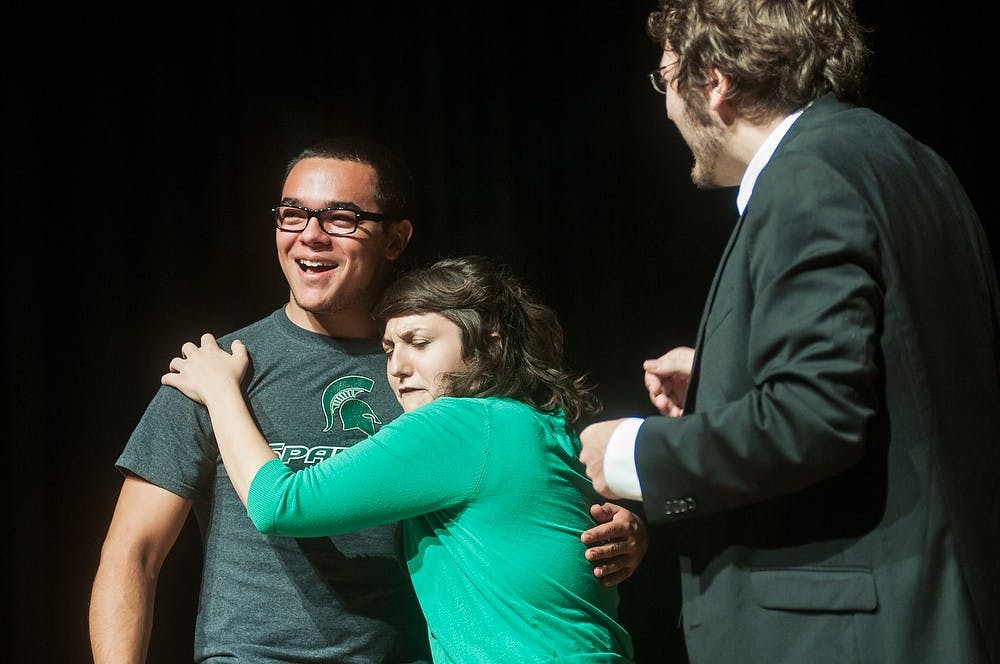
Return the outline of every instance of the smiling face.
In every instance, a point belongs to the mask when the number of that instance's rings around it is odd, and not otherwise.
[[[362,220],[353,234],[342,236],[327,235],[314,217],[301,232],[286,232],[276,228],[276,245],[279,262],[290,288],[290,301],[286,311],[292,322],[308,330],[343,337],[369,336],[376,329],[369,312],[393,261],[401,254],[409,239],[412,228],[409,221],[381,222]],[[345,204],[370,212],[382,212],[375,201],[376,173],[370,165],[358,162],[324,158],[307,158],[298,162],[287,175],[282,191],[281,204],[319,209]]]
[[[442,375],[463,370],[466,366],[463,356],[463,347],[460,327],[441,315],[436,313],[406,315],[389,319],[386,324],[382,343],[387,355],[387,373],[389,382],[404,411],[409,412],[443,395],[445,387]]]

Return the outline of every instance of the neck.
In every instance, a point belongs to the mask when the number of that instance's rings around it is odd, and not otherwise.
[[[296,305],[294,301],[290,301],[285,307],[286,314],[291,322],[301,328],[319,334],[341,339],[366,338],[374,336],[377,332],[377,325],[367,310],[353,309],[348,308],[333,312],[320,314],[304,310]]]
[[[726,170],[727,179],[732,186],[739,185],[750,162],[766,139],[771,133],[783,120],[785,116],[780,116],[758,123],[754,123],[742,118],[736,118],[726,126],[730,137],[729,144],[729,166]]]

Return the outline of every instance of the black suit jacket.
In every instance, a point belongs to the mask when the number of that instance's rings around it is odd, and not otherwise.
[[[636,460],[646,513],[654,521],[674,522],[681,563],[685,641],[693,662],[981,662],[998,656],[1000,569],[1000,393],[995,269],[978,218],[952,171],[939,156],[878,114],[825,96],[808,107],[789,130],[761,174],[721,260],[703,316],[684,416],[646,418],[636,440]]]

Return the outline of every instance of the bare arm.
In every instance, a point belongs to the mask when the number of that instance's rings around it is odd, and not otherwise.
[[[206,406],[210,413],[213,429],[226,470],[241,501],[246,505],[249,486],[260,467],[276,457],[253,420],[242,393],[240,385],[250,360],[245,347],[239,340],[232,343],[232,355],[222,349],[212,335],[206,334],[201,336],[201,348],[190,342],[183,345],[181,355],[170,362],[170,372],[161,377],[161,383],[176,388],[192,399]]]
[[[163,562],[175,542],[190,512],[192,502],[137,477],[126,477],[102,549],[100,561],[93,585],[89,611],[90,641],[95,664],[139,664],[145,661],[151,630],[157,578]]]

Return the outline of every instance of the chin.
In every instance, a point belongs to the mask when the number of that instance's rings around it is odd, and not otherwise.
[[[304,311],[315,316],[321,317],[338,313],[347,309],[350,305],[350,300],[343,298],[324,292],[314,293],[306,291],[297,293],[293,291],[292,296],[297,306]]]
[[[692,170],[691,175],[692,182],[698,189],[707,190],[721,188],[727,186],[721,182],[714,172],[704,167],[701,163],[696,163]]]
[[[403,398],[400,402],[404,412],[410,412],[432,401],[433,399],[423,394],[419,395],[414,395]]]

